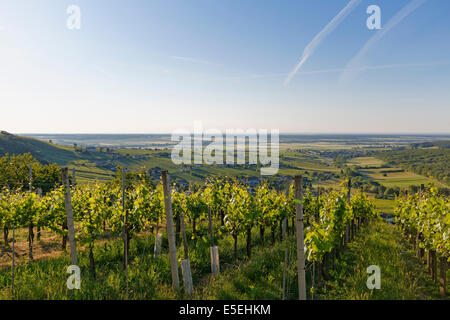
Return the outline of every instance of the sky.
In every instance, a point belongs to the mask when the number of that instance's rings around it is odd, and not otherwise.
[[[0,0],[0,129],[13,133],[170,133],[177,129],[192,130],[195,121],[201,121],[205,129],[278,129],[283,133],[450,133],[450,0],[245,0]],[[366,11],[371,4],[380,7],[382,30],[369,30],[365,24],[370,15]],[[81,29],[67,29],[67,7],[77,4],[81,13]]]

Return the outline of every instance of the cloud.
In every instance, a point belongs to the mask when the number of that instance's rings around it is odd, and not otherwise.
[[[362,0],[352,0],[323,28],[305,48],[299,61],[292,71],[289,74],[285,80],[284,84],[287,85],[292,79],[298,71],[308,59],[312,55],[316,49],[326,37],[334,31],[337,27],[345,18]]]
[[[362,60],[363,56],[372,48],[375,43],[381,39],[393,28],[398,24],[405,18],[423,4],[427,0],[413,0],[404,7],[392,18],[388,22],[383,29],[377,32],[369,39],[358,53],[351,60],[347,65],[344,72],[341,75],[339,81],[341,82],[350,80],[354,78],[358,75],[361,70]]]

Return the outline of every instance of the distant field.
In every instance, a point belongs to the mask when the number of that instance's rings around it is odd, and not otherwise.
[[[381,213],[385,213],[392,214],[394,213],[394,206],[395,200],[387,199],[371,199],[375,206],[379,209]]]
[[[444,185],[433,180],[416,174],[407,172],[397,173],[393,174],[389,173],[386,177],[380,176],[379,174],[375,174],[369,175],[376,181],[388,187],[393,187],[397,186],[402,187],[407,187],[411,185],[415,185],[417,186],[421,184],[428,185],[426,184],[433,183],[438,185],[445,186]]]
[[[431,183],[441,187],[446,187],[446,185],[436,180],[407,171],[401,168],[396,168],[384,167],[384,162],[381,160],[374,157],[360,157],[349,160],[348,165],[358,166],[362,167],[361,173],[362,173],[367,177],[374,180],[387,187],[407,187],[411,185],[418,186],[422,184],[427,185]],[[366,167],[376,167],[378,168],[364,169]]]
[[[306,150],[304,149],[317,150],[334,150],[351,149],[356,147],[358,147],[354,145],[350,145],[335,143],[288,143],[290,144],[285,143],[281,143],[280,146],[280,150],[292,150],[301,149]]]
[[[351,160],[347,162],[351,165],[353,165],[363,167],[367,166],[370,167],[380,167],[383,163],[383,161],[379,159],[372,157],[360,157],[352,159]]]

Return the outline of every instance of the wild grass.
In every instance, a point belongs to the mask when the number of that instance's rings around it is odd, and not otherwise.
[[[365,227],[359,233],[354,242],[350,243],[348,248],[336,262],[335,269],[331,271],[331,280],[326,283],[326,288],[320,294],[320,299],[371,300],[419,300],[439,299],[439,287],[426,272],[426,267],[415,256],[410,244],[403,238],[395,226],[381,221],[377,221]],[[369,275],[365,272],[370,265],[376,265],[380,267],[381,275],[381,289],[368,290],[366,283]]]

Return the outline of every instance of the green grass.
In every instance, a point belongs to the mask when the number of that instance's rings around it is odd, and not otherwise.
[[[354,242],[350,243],[348,248],[337,261],[334,269],[331,273],[331,280],[326,283],[326,288],[320,294],[320,299],[354,299],[358,300],[375,299],[400,300],[409,299],[439,299],[439,289],[426,272],[426,267],[415,257],[410,245],[400,234],[396,227],[381,221],[377,221],[363,228],[356,238]],[[369,290],[365,284],[369,275],[365,272],[370,265],[376,265],[380,267],[381,273],[381,289]]]
[[[369,167],[379,167],[383,165],[383,161],[379,159],[372,157],[356,157],[358,158],[354,158],[347,162],[351,165],[356,165],[362,167],[368,166]]]
[[[391,199],[371,199],[371,200],[379,211],[382,213],[394,214],[394,208],[395,200]]]
[[[289,238],[286,243],[278,243],[274,246],[266,248],[257,248],[253,254],[252,259],[240,265],[232,265],[223,272],[216,278],[208,277],[205,285],[195,290],[193,297],[194,299],[209,300],[238,300],[271,299],[276,300],[281,299],[282,295],[285,252],[287,247],[290,257],[287,272],[286,282],[287,292],[286,299],[298,299],[297,277],[295,259],[295,242],[293,238]],[[308,276],[307,281],[307,286],[310,287],[310,279]]]

